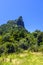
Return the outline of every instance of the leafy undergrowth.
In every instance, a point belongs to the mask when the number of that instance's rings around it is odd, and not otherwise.
[[[0,65],[43,65],[43,54],[38,52],[35,53],[34,51],[33,53],[31,52],[26,51],[24,52],[19,54],[15,54],[5,55],[4,57],[4,54],[1,58],[0,56]]]

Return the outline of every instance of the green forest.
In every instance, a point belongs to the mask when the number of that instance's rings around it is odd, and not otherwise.
[[[27,30],[26,30],[22,16],[20,16],[20,17],[14,20],[10,20],[6,22],[8,23],[1,25],[0,26],[0,56],[3,54],[18,53],[25,51],[23,50],[28,50],[32,52],[43,52],[43,31],[37,30],[33,31],[35,32],[30,32]]]

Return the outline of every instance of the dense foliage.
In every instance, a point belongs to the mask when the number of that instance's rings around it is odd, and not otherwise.
[[[10,20],[6,23],[8,24],[4,24],[0,26],[0,54],[5,53],[11,53],[18,52],[22,52],[22,50],[27,50],[27,49],[31,51],[38,52],[38,51],[43,52],[43,32],[39,30],[37,30],[31,33],[26,30],[24,24],[22,17],[21,15],[18,19],[14,20]]]

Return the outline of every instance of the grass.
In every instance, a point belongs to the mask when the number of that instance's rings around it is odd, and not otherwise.
[[[12,54],[5,56],[4,55],[1,57],[0,58],[0,65],[43,65],[43,54],[38,52],[39,53],[32,52],[34,53],[26,51],[25,52],[18,54]]]

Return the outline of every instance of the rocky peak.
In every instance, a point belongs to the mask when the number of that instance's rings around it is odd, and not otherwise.
[[[20,16],[17,20],[17,25],[20,26],[24,27],[24,24],[22,16]]]

